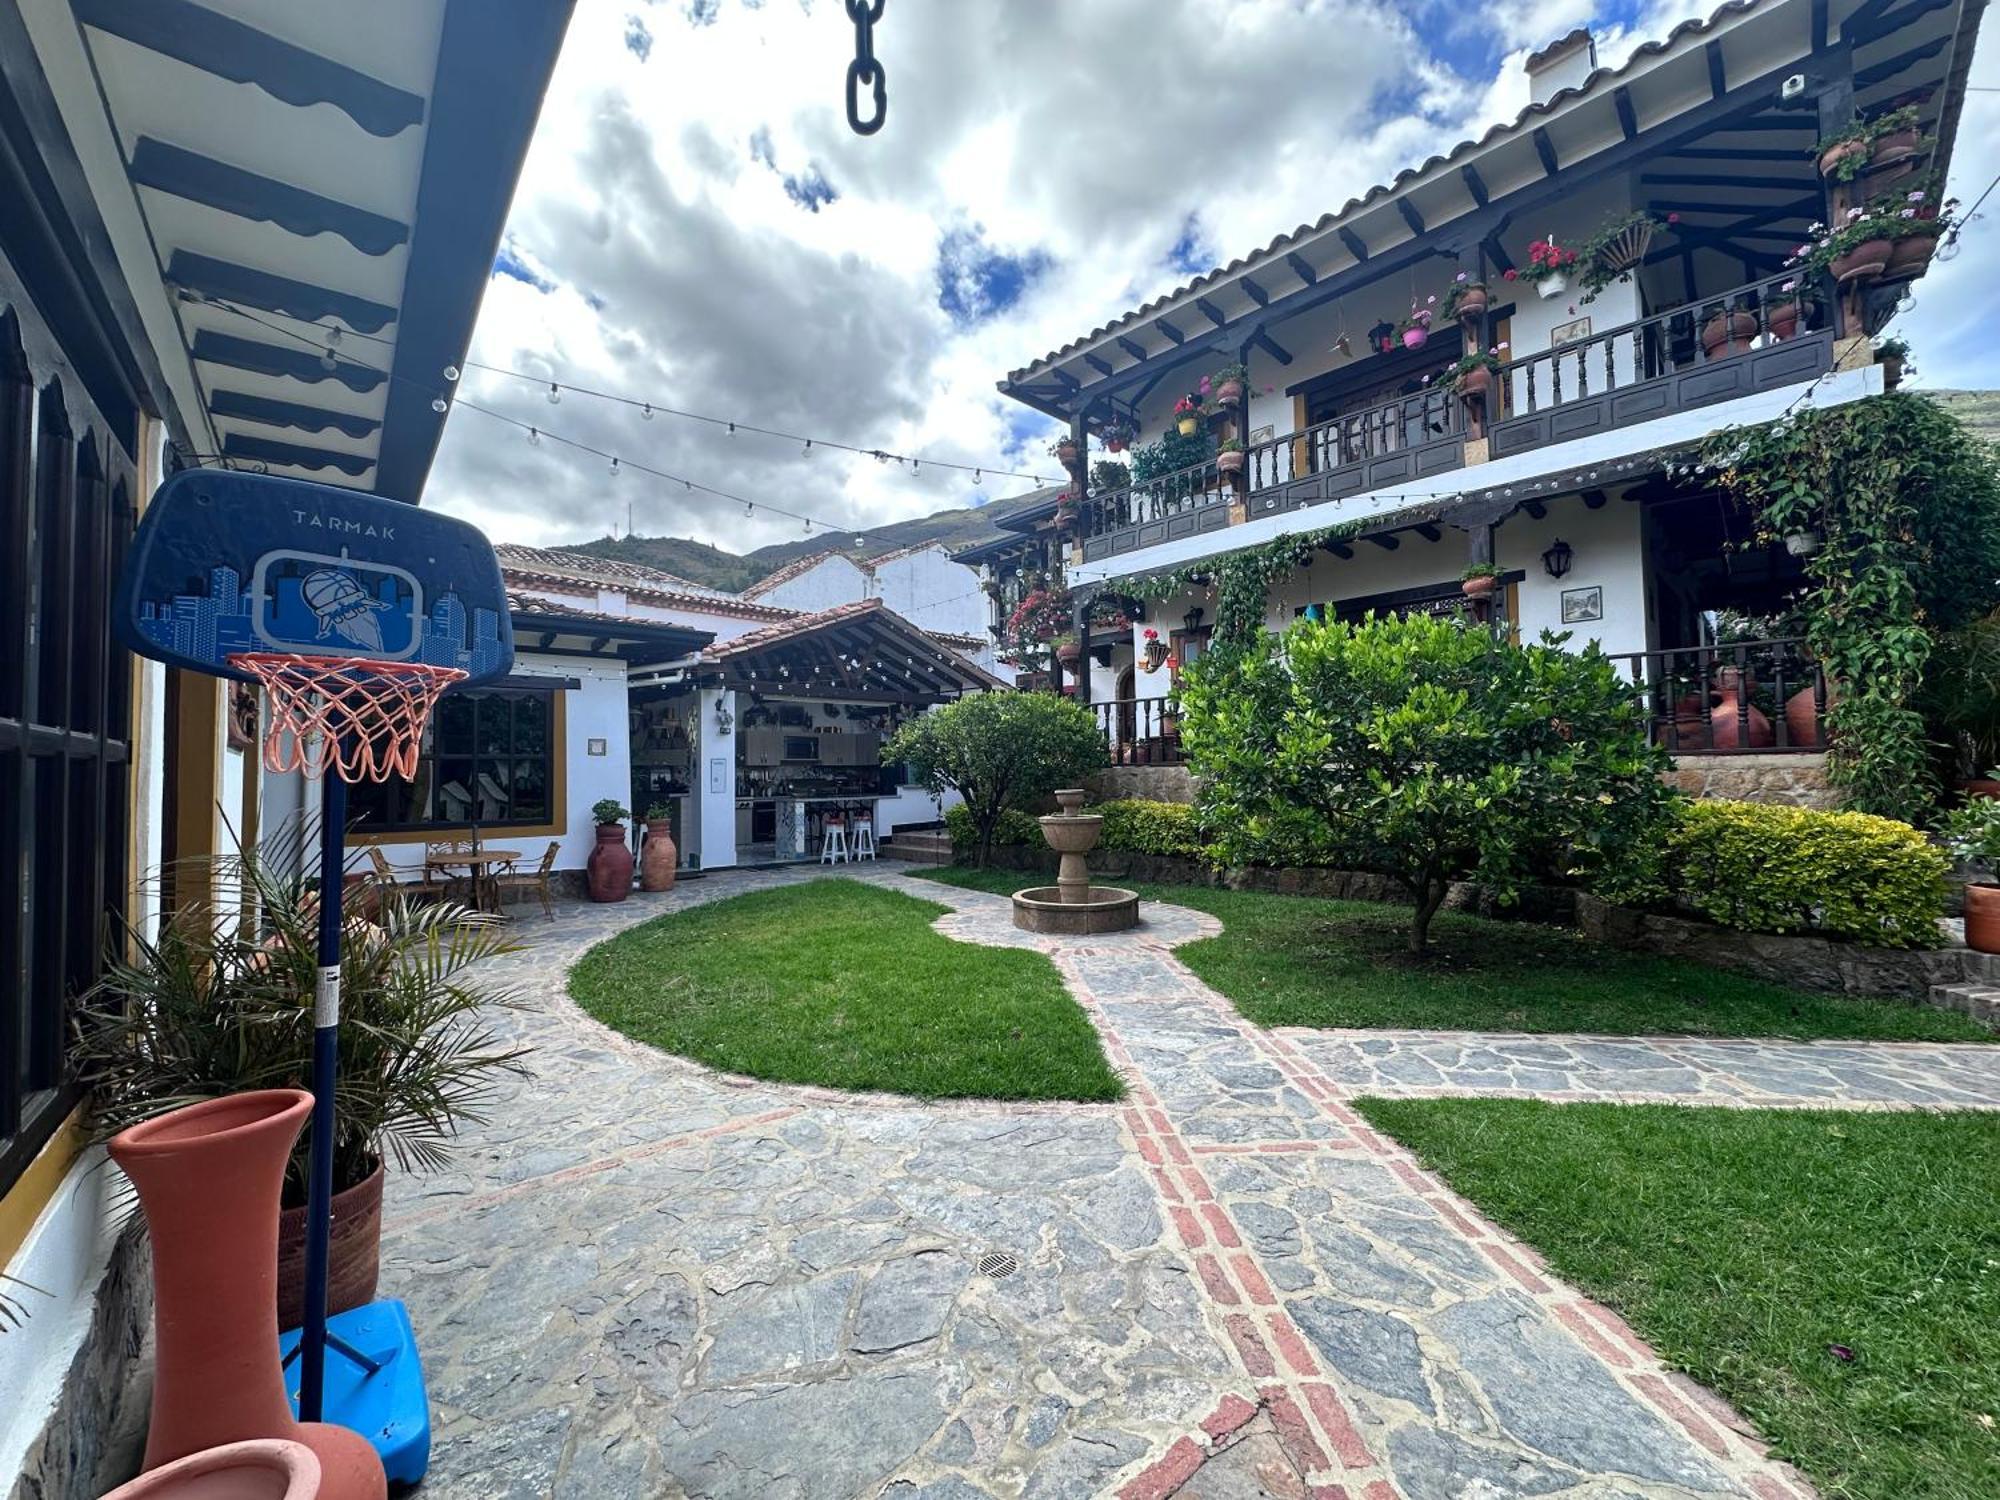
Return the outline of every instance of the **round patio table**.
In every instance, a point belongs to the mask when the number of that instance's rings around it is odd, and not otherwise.
[[[522,858],[522,851],[496,848],[483,848],[477,851],[459,851],[426,854],[426,868],[447,871],[461,866],[469,871],[474,893],[474,905],[477,909],[497,914],[501,913],[496,875]]]

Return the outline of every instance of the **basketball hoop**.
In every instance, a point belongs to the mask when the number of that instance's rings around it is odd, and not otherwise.
[[[227,664],[256,678],[269,694],[270,718],[263,739],[263,764],[274,775],[296,771],[309,779],[320,779],[330,767],[347,783],[414,777],[424,729],[441,693],[470,674],[464,669],[413,662],[289,653],[231,653]]]

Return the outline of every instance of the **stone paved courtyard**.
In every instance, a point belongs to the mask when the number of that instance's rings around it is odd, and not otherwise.
[[[1257,1029],[1184,969],[1171,949],[1216,928],[1211,916],[1148,902],[1142,931],[1070,944],[1013,930],[1003,899],[906,877],[887,864],[858,875],[952,908],[938,929],[962,941],[1036,947],[1053,957],[1131,1091],[1124,1106],[929,1104],[724,1078],[611,1033],[572,1006],[565,969],[594,942],[651,916],[818,872],[720,876],[610,907],[569,906],[519,925],[528,949],[492,964],[521,1000],[499,1024],[534,1050],[532,1079],[509,1087],[490,1124],[469,1129],[452,1173],[391,1179],[382,1288],[408,1301],[426,1358],[438,1439],[425,1495],[471,1497],[1148,1497],[1490,1500],[1523,1494],[1611,1500],[1812,1494],[1721,1402],[1666,1370],[1615,1316],[1578,1296],[1348,1108],[1354,1095],[1448,1093],[1870,1108],[2000,1106],[2000,1062],[1989,1049],[1923,1044],[1717,1042]]]

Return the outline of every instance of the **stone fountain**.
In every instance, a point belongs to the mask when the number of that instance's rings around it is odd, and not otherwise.
[[[1139,925],[1138,895],[1127,889],[1091,885],[1086,858],[1101,836],[1103,816],[1081,812],[1086,791],[1078,787],[1055,792],[1061,811],[1038,819],[1048,844],[1061,855],[1056,886],[1023,888],[1012,895],[1015,926],[1037,933],[1078,935],[1127,930]]]

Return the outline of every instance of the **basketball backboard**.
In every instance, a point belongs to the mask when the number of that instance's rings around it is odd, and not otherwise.
[[[341,488],[279,477],[196,468],[171,476],[148,504],[129,550],[115,606],[118,633],[133,650],[176,666],[242,679],[251,676],[229,661],[238,653],[280,653],[404,662],[463,669],[472,683],[507,673],[513,663],[512,633],[500,571],[489,541],[475,526],[413,506]]]

